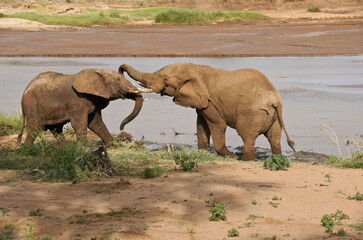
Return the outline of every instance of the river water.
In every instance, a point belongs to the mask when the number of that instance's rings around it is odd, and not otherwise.
[[[120,64],[126,63],[141,71],[148,72],[153,72],[169,64],[180,62],[192,62],[198,64],[203,64],[227,70],[232,70],[245,67],[258,69],[270,79],[282,96],[284,107],[283,116],[289,135],[295,142],[297,151],[310,151],[327,154],[338,154],[338,148],[327,132],[322,129],[322,124],[329,126],[338,137],[343,154],[347,153],[343,144],[345,136],[351,139],[363,133],[363,56],[350,56],[346,57],[280,57],[258,58],[47,58],[43,57],[25,58],[0,58],[0,111],[7,113],[12,113],[20,110],[20,104],[22,93],[30,81],[38,74],[45,71],[53,71],[70,74],[88,68],[108,69],[117,70]],[[196,145],[196,114],[194,109],[180,107],[174,104],[171,98],[166,96],[162,97],[153,93],[144,95],[147,99],[139,116],[125,127],[125,131],[130,132],[136,140],[144,136],[146,141],[163,143]],[[119,134],[119,124],[132,110],[134,102],[130,100],[115,100],[102,112],[106,125],[112,133]],[[228,128],[226,144],[232,148],[243,145],[242,141],[234,129]],[[269,144],[264,136],[257,138],[256,146],[269,148]],[[286,143],[286,137],[283,133],[282,140],[282,148],[285,153],[291,152]],[[175,136],[172,128],[178,131],[180,135]]]

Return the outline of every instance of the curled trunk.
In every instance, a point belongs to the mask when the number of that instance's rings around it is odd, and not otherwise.
[[[135,100],[135,103],[133,111],[124,119],[120,125],[120,129],[121,131],[123,130],[125,125],[131,121],[138,115],[141,110],[143,103],[143,98],[141,94],[136,94],[138,95],[134,95],[131,97],[126,96],[131,99]]]
[[[134,79],[136,81],[142,86],[148,88],[150,88],[150,84],[154,74],[150,73],[145,73],[138,71],[130,66],[126,64],[124,64],[120,66],[118,72],[122,74],[126,71],[130,77]]]

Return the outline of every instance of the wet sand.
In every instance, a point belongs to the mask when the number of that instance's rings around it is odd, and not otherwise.
[[[115,28],[94,28],[82,30],[32,31],[21,31],[5,29],[0,31],[0,56],[7,57],[53,56],[58,57],[244,57],[297,56],[321,56],[344,55],[356,55],[363,54],[363,23],[330,24],[322,22],[318,24],[279,24],[259,22],[254,24],[220,24],[209,26],[184,26],[152,25],[130,26]]]

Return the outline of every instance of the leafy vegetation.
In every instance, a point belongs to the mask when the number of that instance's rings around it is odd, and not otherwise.
[[[362,201],[363,199],[363,194],[360,194],[358,191],[355,196],[348,196],[348,199],[351,200]]]
[[[337,210],[337,212],[333,214],[326,214],[322,217],[321,222],[323,227],[324,225],[325,229],[325,232],[330,233],[334,232],[333,231],[334,226],[337,224],[341,224],[341,220],[347,219],[350,217],[344,213],[340,210]]]
[[[272,156],[264,160],[264,167],[269,169],[272,171],[285,170],[290,167],[290,162],[285,155],[281,154],[278,155],[272,154]]]
[[[216,200],[211,200],[213,201],[206,201],[208,207],[212,207],[211,208],[209,211],[210,214],[211,212],[211,217],[208,219],[211,221],[226,221],[227,219],[226,215],[227,213],[225,209],[223,204]]]
[[[30,210],[29,212],[29,216],[41,216],[43,211],[45,210],[43,209],[37,208],[39,209],[34,210]]]
[[[229,230],[228,233],[228,237],[238,237],[239,235],[239,231],[238,231],[234,228],[233,228]]]
[[[0,136],[2,136],[14,134],[20,132],[20,130],[22,126],[22,118],[20,113],[6,114],[2,112],[0,112]]]

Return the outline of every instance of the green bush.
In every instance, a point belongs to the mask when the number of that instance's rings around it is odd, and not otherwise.
[[[227,219],[226,215],[227,213],[225,209],[224,210],[224,205],[218,201],[216,200],[211,201],[213,202],[207,201],[207,206],[211,207],[211,210],[210,208],[209,213],[211,213],[211,217],[208,219],[211,221],[226,221]]]
[[[325,229],[325,232],[330,233],[334,232],[333,231],[334,226],[341,223],[341,220],[347,219],[350,217],[344,213],[340,210],[337,210],[337,212],[333,214],[326,214],[322,217],[321,222],[323,227],[324,225]]]
[[[273,154],[272,156],[264,160],[264,167],[270,169],[271,171],[286,170],[289,166],[290,168],[290,162],[287,158],[287,157],[281,154],[277,155]]]
[[[228,237],[238,237],[239,235],[239,231],[238,231],[234,228],[233,228],[229,230],[228,233]]]
[[[363,194],[361,194],[358,192],[357,191],[356,195],[351,197],[352,196],[348,196],[348,199],[351,200],[362,201],[363,199]]]

